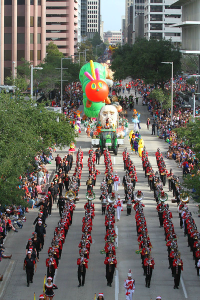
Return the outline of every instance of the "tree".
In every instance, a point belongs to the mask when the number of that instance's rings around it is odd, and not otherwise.
[[[150,94],[150,97],[153,99],[157,100],[161,105],[161,109],[164,108],[162,109],[167,109],[171,107],[171,94],[169,90],[164,90],[158,88],[154,89]]]
[[[78,49],[77,52],[78,56],[80,52],[80,64],[81,66],[85,64],[85,50],[87,50],[86,53],[86,61],[89,62],[91,60],[95,60],[95,57],[93,53],[94,51],[93,52],[93,47],[90,41],[88,40],[84,41],[86,42],[79,43],[77,49]]]
[[[181,63],[181,68],[184,73],[194,74],[198,72],[198,55],[184,54],[183,56],[182,54]]]
[[[174,65],[174,76],[180,71],[181,67],[180,61],[181,55],[179,49],[175,47],[171,41],[149,39],[151,40],[143,39],[137,39],[134,45],[125,45],[116,49],[113,55],[113,61],[111,67],[115,73],[114,75],[116,79],[124,79],[128,77],[137,78],[141,78],[148,84],[153,84],[157,87],[159,84],[163,90],[164,88],[164,83],[171,78],[171,69],[170,65],[162,64],[162,62],[169,62],[173,61]]]
[[[188,146],[193,150],[195,154],[192,158],[196,158],[199,162],[200,158],[200,137],[199,133],[200,125],[200,120],[196,119],[194,123],[193,122],[189,122],[186,127],[187,128],[180,127],[174,130],[177,132],[178,138],[181,142],[182,142],[187,146]],[[189,174],[185,177],[183,179],[183,185],[186,189],[188,191],[192,192],[191,194],[197,198],[197,201],[200,202],[200,173],[199,168],[197,165],[192,171],[191,169],[191,174]]]
[[[94,48],[96,48],[96,46],[101,44],[102,43],[104,42],[102,40],[99,33],[97,31],[93,37],[93,39],[89,40]]]
[[[1,205],[12,204],[22,204],[22,191],[17,187],[20,185],[19,176],[21,175],[24,177],[27,172],[31,172],[34,168],[34,156],[39,152],[43,151],[47,153],[49,146],[57,145],[59,148],[70,144],[71,141],[75,141],[75,133],[68,121],[66,120],[64,115],[49,111],[42,105],[36,107],[34,101],[28,101],[21,97],[10,97],[10,95],[1,93],[0,96],[0,175],[0,186],[1,196],[0,203]],[[59,116],[59,122],[56,121]]]

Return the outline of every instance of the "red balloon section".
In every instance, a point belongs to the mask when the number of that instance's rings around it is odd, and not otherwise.
[[[102,102],[108,97],[109,91],[107,84],[104,81],[100,80],[93,80],[87,84],[85,89],[86,95],[89,100],[93,102]]]

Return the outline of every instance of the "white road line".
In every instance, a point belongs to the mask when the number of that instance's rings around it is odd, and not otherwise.
[[[4,272],[3,282],[1,284],[0,294],[0,298],[2,297],[9,282],[9,280],[11,276],[14,269],[15,263],[15,262],[16,261],[12,260],[10,261],[5,273]]]
[[[118,300],[119,288],[119,281],[118,270],[116,270],[115,279],[115,300]]]
[[[56,268],[53,280],[54,285],[56,281],[57,272],[57,269]]]
[[[181,275],[180,282],[181,280],[181,284],[184,294],[185,298],[188,298],[187,291],[186,290],[182,276]]]

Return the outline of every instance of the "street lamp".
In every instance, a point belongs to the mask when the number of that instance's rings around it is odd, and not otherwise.
[[[33,67],[33,65],[31,65],[31,99],[33,99],[33,70],[41,70],[44,68],[40,67]]]
[[[171,125],[173,125],[173,62],[162,62],[160,63],[167,64],[171,64],[172,68],[171,83]]]
[[[193,122],[195,122],[195,112],[196,106],[195,108],[196,102],[195,104],[196,98],[195,100],[195,95],[200,95],[200,93],[195,93],[194,91],[193,100]],[[193,74],[192,77],[200,77],[200,75]]]

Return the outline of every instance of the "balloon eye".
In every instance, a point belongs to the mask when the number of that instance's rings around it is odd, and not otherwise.
[[[96,84],[94,83],[92,83],[91,88],[92,89],[94,89],[92,90],[96,89]]]
[[[103,85],[100,81],[98,84],[99,88],[102,88],[103,86]]]

